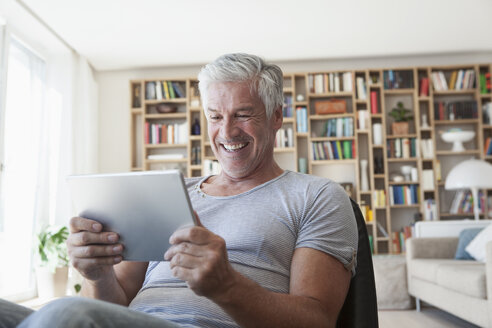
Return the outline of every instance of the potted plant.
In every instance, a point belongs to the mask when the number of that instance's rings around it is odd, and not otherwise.
[[[403,102],[398,102],[397,107],[392,109],[392,111],[388,114],[395,120],[392,124],[392,135],[404,135],[409,133],[409,125],[408,121],[412,120],[414,116],[412,115],[412,111],[408,109],[404,108]]]
[[[50,298],[66,295],[66,290],[68,278],[68,267],[69,261],[66,243],[68,235],[68,231],[67,227],[45,226],[37,235],[38,242],[37,245],[37,252],[39,256],[39,264],[36,268],[36,273],[38,293],[38,297],[43,298]]]

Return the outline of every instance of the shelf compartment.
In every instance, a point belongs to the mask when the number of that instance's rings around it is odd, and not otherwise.
[[[295,152],[295,147],[275,147],[274,150],[274,152],[281,153],[291,152]]]
[[[477,124],[479,123],[479,119],[457,119],[455,120],[434,120],[434,124],[437,125],[448,125],[467,124]]]
[[[309,93],[308,97],[309,96],[311,98],[317,98],[336,97],[352,97],[353,93],[354,92],[331,92],[327,93]]]
[[[202,136],[200,135],[191,135],[190,134],[189,139],[193,141],[197,141],[201,140]]]
[[[171,148],[186,148],[187,146],[187,144],[172,144],[162,143],[160,144],[145,144],[145,148],[150,149]]]
[[[337,118],[346,118],[346,117],[350,118],[354,118],[356,116],[352,113],[347,113],[343,114],[335,114],[317,115],[312,115],[308,118],[311,120],[325,120]]]
[[[416,92],[414,88],[410,88],[412,89],[386,89],[384,90],[384,94],[393,95],[412,95]]]
[[[354,164],[358,161],[355,159],[340,159],[338,160],[311,160],[311,164],[313,165],[317,165],[336,164]]]
[[[167,114],[147,114],[145,115],[145,119],[185,119],[187,118],[187,114],[185,113],[171,113]]]
[[[403,205],[390,205],[390,208],[418,208],[422,205],[418,204],[412,204],[406,205],[407,204]]]
[[[283,124],[290,123],[295,123],[295,119],[292,117],[283,117]]]
[[[174,99],[157,99],[145,100],[145,104],[152,104],[169,103],[181,103],[185,104],[187,101],[187,99],[185,98],[176,98]]]
[[[153,160],[146,159],[145,161],[147,164],[164,163],[187,163],[189,159],[185,158],[178,158],[174,159],[163,159],[157,160],[159,159]]]
[[[477,89],[466,89],[462,90],[449,90],[435,91],[434,89],[433,94],[434,96],[445,95],[458,95],[471,94],[475,94],[476,90]]]
[[[355,137],[351,136],[353,137],[312,137],[311,140],[312,142],[329,141],[338,141],[351,140],[355,140]]]
[[[199,165],[190,165],[190,169],[193,170],[200,170],[202,169],[202,165],[198,164]]]
[[[419,182],[409,181],[404,181],[400,182],[390,182],[387,184],[392,185],[416,185],[420,184]]]
[[[394,139],[411,138],[417,138],[417,134],[406,134],[404,135],[387,135],[386,139]]]
[[[409,161],[413,162],[418,160],[419,158],[414,157],[412,158],[388,158],[387,161],[390,162],[409,162]]]

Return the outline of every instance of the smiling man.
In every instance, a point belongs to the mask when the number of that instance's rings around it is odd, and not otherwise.
[[[203,67],[199,75],[199,86],[206,115],[212,148],[223,169],[219,175],[186,179],[191,200],[200,222],[198,226],[178,230],[171,237],[171,248],[162,252],[165,261],[145,263],[121,261],[122,246],[118,242],[118,236],[110,232],[101,232],[102,226],[96,222],[82,218],[72,218],[68,245],[73,264],[85,278],[83,295],[126,306],[122,307],[104,302],[72,299],[56,301],[30,316],[23,324],[36,326],[49,322],[50,327],[72,325],[135,327],[238,327],[334,327],[348,290],[351,275],[355,272],[355,261],[357,245],[357,228],[351,204],[342,188],[331,180],[282,170],[273,157],[275,133],[282,126],[283,78],[280,68],[265,62],[260,57],[244,54],[228,54]]]

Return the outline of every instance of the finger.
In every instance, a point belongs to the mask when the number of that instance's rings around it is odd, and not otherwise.
[[[96,267],[108,266],[116,264],[122,262],[122,258],[121,254],[116,256],[103,257],[91,258],[72,258],[72,264],[78,271],[83,272],[87,270],[92,270]]]
[[[203,256],[204,252],[204,250],[200,247],[196,245],[187,242],[183,242],[172,246],[165,252],[164,256],[164,260],[168,261],[169,260],[175,255],[179,253],[187,254],[197,256]]]
[[[195,269],[192,269],[179,266],[174,266],[171,270],[171,272],[174,277],[187,282],[194,280],[195,273],[194,275]]]
[[[97,221],[85,218],[79,217],[72,217],[70,220],[69,225],[71,233],[75,233],[81,231],[87,231],[98,232],[102,231],[102,227],[101,223],[97,222]]]
[[[180,253],[179,253],[172,257],[172,258],[170,262],[170,268],[173,269],[173,268],[178,266],[184,268],[191,269],[196,268],[200,266],[202,262],[201,258],[191,255]]]
[[[194,244],[201,245],[206,244],[213,234],[205,228],[196,226],[194,227],[189,227],[177,230],[171,236],[169,240],[170,244],[176,244],[184,242],[189,242]]]
[[[123,251],[123,244],[116,244],[118,245],[98,246],[94,245],[90,246],[74,247],[76,248],[71,249],[71,257],[83,258],[104,257],[112,256],[121,255]]]
[[[110,232],[97,233],[82,231],[74,234],[70,234],[67,240],[67,244],[75,246],[83,246],[97,244],[112,244],[116,243],[119,239],[118,233]]]

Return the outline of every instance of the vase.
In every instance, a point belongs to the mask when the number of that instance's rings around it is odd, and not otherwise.
[[[368,172],[367,167],[368,161],[364,159],[363,159],[361,160],[360,161],[361,181],[361,191],[364,192],[369,190],[368,176]]]
[[[65,296],[66,292],[68,277],[68,267],[58,267],[54,273],[47,267],[36,267],[36,279],[37,285],[38,297],[44,299],[50,299],[54,297],[58,297]]]

